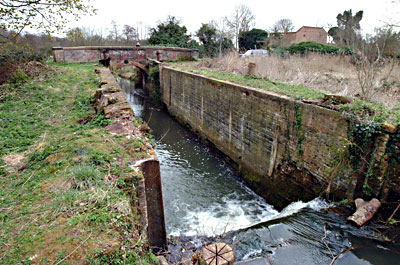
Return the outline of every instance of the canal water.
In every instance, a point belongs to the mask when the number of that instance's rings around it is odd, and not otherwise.
[[[171,117],[166,111],[155,108],[146,101],[142,90],[134,88],[133,82],[123,79],[118,80],[136,115],[148,123],[152,130],[152,134],[157,144],[155,150],[160,161],[166,228],[168,235],[175,238],[190,238],[192,243],[199,247],[206,236],[231,244],[235,250],[236,260],[245,260],[253,258],[264,258],[265,264],[271,264],[265,259],[267,256],[274,265],[287,264],[330,264],[333,256],[343,253],[333,264],[400,264],[400,248],[379,239],[372,228],[359,228],[347,223],[344,217],[327,210],[329,204],[319,199],[308,202],[294,202],[279,212],[271,205],[243,184],[238,175],[212,148],[202,143],[199,138]]]

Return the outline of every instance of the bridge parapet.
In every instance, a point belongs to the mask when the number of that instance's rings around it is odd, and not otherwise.
[[[83,62],[97,62],[101,59],[104,59],[110,57],[112,62],[120,62],[125,60],[134,61],[140,61],[148,59],[148,58],[160,61],[189,60],[198,58],[199,51],[196,49],[192,49],[172,47],[142,47],[120,46],[82,46],[78,47],[54,47],[53,50],[54,60],[57,62],[74,62],[78,63]]]

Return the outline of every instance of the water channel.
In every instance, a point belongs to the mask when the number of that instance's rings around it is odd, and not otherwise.
[[[201,142],[198,137],[171,117],[166,111],[154,108],[144,99],[142,90],[134,88],[134,84],[127,80],[119,79],[120,84],[136,115],[148,123],[152,130],[152,134],[157,144],[155,150],[160,161],[164,202],[166,229],[169,236],[183,236],[192,238],[195,243],[198,236],[219,236],[220,240],[234,246],[236,261],[268,256],[273,264],[331,264],[332,254],[337,255],[344,252],[333,264],[358,264],[362,265],[373,264],[400,264],[400,247],[378,240],[372,228],[358,228],[346,222],[344,217],[327,210],[328,204],[318,198],[310,202],[295,202],[279,212],[273,207],[243,184],[238,175],[213,149]],[[270,264],[265,259],[264,264]],[[325,243],[322,239],[326,235]]]

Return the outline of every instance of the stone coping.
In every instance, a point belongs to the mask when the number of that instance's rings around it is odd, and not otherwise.
[[[201,78],[213,82],[221,84],[225,84],[234,87],[243,93],[247,93],[251,92],[259,97],[264,98],[268,98],[278,100],[284,100],[288,102],[297,103],[306,105],[310,105],[314,107],[327,114],[332,115],[346,119],[345,115],[341,114],[339,111],[321,106],[316,104],[312,104],[299,100],[294,99],[286,95],[270,91],[265,89],[257,88],[252,87],[224,80],[217,79],[215,78],[200,74],[198,74],[187,71],[166,66],[162,65],[162,69],[167,69],[172,71],[181,72],[191,76]]]
[[[73,47],[54,47],[51,49],[56,50],[98,50],[102,49],[117,50],[157,50],[178,51],[198,51],[198,49],[183,48],[177,47],[171,47],[151,46],[144,46],[140,47],[130,46],[77,46]]]

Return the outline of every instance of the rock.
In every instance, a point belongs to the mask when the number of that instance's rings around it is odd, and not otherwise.
[[[106,84],[101,87],[101,88],[96,90],[95,94],[95,98],[96,100],[100,100],[101,96],[105,94],[111,93],[115,93],[120,91],[120,89],[114,84]]]
[[[120,122],[115,122],[105,127],[105,130],[111,133],[112,134],[119,135],[123,134],[127,134],[129,133],[129,129]]]
[[[110,118],[114,116],[120,116],[124,114],[129,116],[133,115],[133,112],[128,102],[120,102],[122,103],[118,103],[106,106],[105,108],[104,106],[104,114],[106,118]]]
[[[97,106],[96,107],[97,112],[101,112],[104,108],[105,107],[109,105],[108,101],[109,97],[109,95],[102,95]]]
[[[234,263],[234,253],[231,247],[228,245],[224,243],[217,243],[206,246],[202,250],[202,257],[207,265],[233,265]]]
[[[307,104],[313,104],[317,105],[317,104],[321,103],[321,100],[314,100],[310,99],[312,100],[305,99],[301,101]]]
[[[326,94],[324,97],[324,101],[326,101],[330,100],[334,103],[339,104],[349,104],[353,102],[353,99],[350,97],[343,96],[337,95]]]
[[[389,123],[384,123],[382,126],[382,130],[389,133],[396,133],[397,130],[397,126]]]
[[[164,256],[157,256],[157,257],[159,261],[159,265],[169,265],[169,264]]]
[[[355,223],[360,226],[362,226],[371,219],[372,219],[375,214],[381,206],[381,202],[377,199],[375,198],[370,201],[371,202],[365,202],[363,199],[359,198],[355,200],[355,204],[357,208],[356,212],[351,216],[346,219]]]
[[[140,128],[138,128],[140,132],[145,133],[149,133],[151,132],[151,128],[145,123],[143,123],[143,124],[138,127]]]

